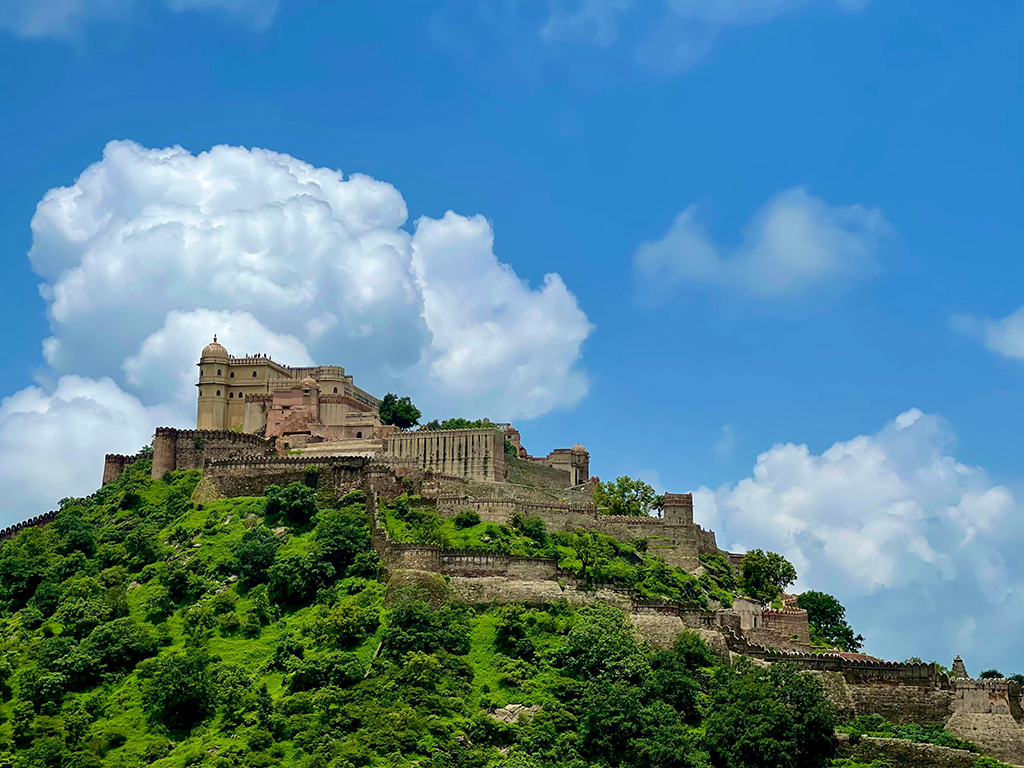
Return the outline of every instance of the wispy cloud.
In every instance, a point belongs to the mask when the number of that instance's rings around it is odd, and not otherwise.
[[[710,50],[721,33],[731,27],[763,24],[778,16],[815,5],[832,6],[846,12],[860,12],[868,0],[667,0],[641,3],[633,0],[553,0],[549,17],[541,28],[540,36],[547,44],[582,43],[608,47],[621,40],[620,30],[624,22],[656,9],[654,19],[635,25],[641,30],[637,39],[624,41],[633,46],[638,62],[650,69],[673,73],[689,68]]]
[[[127,23],[136,15],[148,11],[146,4],[137,0],[4,0],[0,5],[0,26],[21,39],[69,41],[74,40],[94,25],[109,23]],[[163,0],[163,6],[174,12],[201,11],[225,14],[247,27],[257,30],[267,29],[272,22],[277,10],[278,0]]]
[[[969,315],[954,315],[949,322],[954,331],[963,335],[980,339],[987,349],[1010,359],[1024,360],[1024,306],[1002,319],[979,318]]]
[[[742,242],[738,247],[728,248],[715,243],[700,222],[696,205],[689,206],[678,215],[666,234],[660,240],[641,243],[634,258],[634,267],[639,277],[651,291],[666,297],[674,286],[684,283],[708,285],[762,299],[787,298],[872,276],[878,271],[878,255],[882,241],[893,231],[879,209],[861,205],[831,206],[823,199],[811,196],[802,186],[779,192],[767,201],[744,228]]]

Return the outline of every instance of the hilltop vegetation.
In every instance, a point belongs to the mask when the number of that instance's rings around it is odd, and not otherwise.
[[[361,493],[331,499],[303,485],[267,489],[266,496],[195,505],[189,500],[200,474],[176,471],[154,482],[143,459],[90,499],[65,499],[53,524],[25,530],[0,546],[0,765],[38,768],[231,766],[515,768],[613,766],[732,768],[827,766],[833,756],[835,722],[816,679],[789,666],[723,665],[695,634],[683,634],[673,649],[656,651],[639,640],[625,614],[608,606],[473,607],[449,604],[434,611],[414,593],[385,594]],[[569,563],[577,550],[523,521],[499,536],[465,518],[446,532],[509,548],[550,547]],[[641,551],[600,542],[605,555],[590,565],[604,574],[675,590],[675,577],[662,579]],[[404,499],[388,515],[413,530],[413,507]]]

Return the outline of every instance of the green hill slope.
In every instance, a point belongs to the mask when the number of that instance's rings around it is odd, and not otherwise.
[[[318,505],[313,491],[298,485],[257,498],[237,498],[196,506],[190,500],[199,472],[179,472],[151,482],[149,462],[140,461],[90,499],[64,501],[55,522],[0,543],[0,766],[366,766],[731,766],[828,766],[833,751],[833,720],[815,679],[780,664],[766,670],[743,664],[725,669],[695,635],[683,635],[673,651],[656,651],[640,642],[623,612],[606,606],[474,607],[447,605],[434,612],[414,594],[385,594],[360,492]]]

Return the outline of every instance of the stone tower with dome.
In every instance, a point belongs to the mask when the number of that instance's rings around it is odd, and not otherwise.
[[[340,366],[323,366],[296,368],[280,364],[262,353],[233,357],[214,335],[214,341],[203,349],[198,365],[199,373],[196,429],[237,431],[277,438],[292,434],[297,448],[303,441],[300,434],[327,440],[355,439],[380,435],[381,427],[378,410],[379,400],[355,385],[352,377]]]

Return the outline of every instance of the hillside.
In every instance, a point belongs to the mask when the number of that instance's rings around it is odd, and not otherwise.
[[[200,472],[179,470],[153,482],[148,461],[138,461],[89,499],[65,500],[52,524],[23,531],[0,546],[0,596],[2,602],[0,766],[335,766],[646,766],[824,766],[832,764],[835,719],[817,679],[788,665],[725,664],[693,633],[683,633],[672,650],[655,650],[640,640],[623,611],[603,605],[575,607],[564,601],[540,606],[428,606],[414,590],[388,590],[371,544],[370,523],[361,491],[330,499],[300,485],[268,489],[266,497],[242,497],[195,505],[191,500]],[[384,513],[393,535],[558,557],[579,568],[571,541],[530,528],[529,519],[507,534],[472,520],[440,521],[402,499]],[[728,579],[724,573],[699,579],[666,567],[632,546],[601,540],[593,567],[601,578],[623,580],[653,596],[728,601]],[[935,728],[908,735],[894,732],[885,735],[935,742]]]

